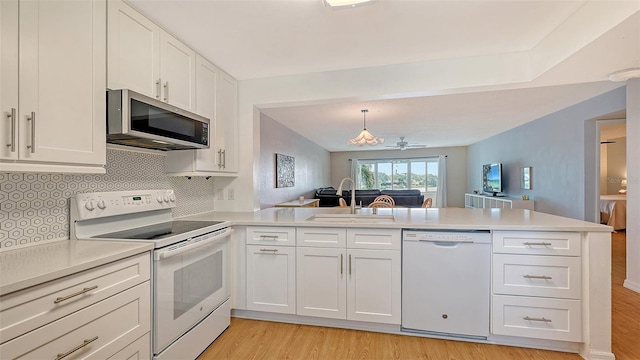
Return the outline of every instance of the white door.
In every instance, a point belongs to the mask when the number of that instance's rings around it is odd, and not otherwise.
[[[317,316],[327,318],[346,319],[346,262],[344,249],[326,248],[297,247],[297,280],[296,284],[297,296],[297,315]]]
[[[113,89],[129,89],[160,100],[160,31],[159,27],[135,10],[121,1],[108,1],[108,88]]]
[[[210,148],[206,149],[196,150],[196,171],[219,171],[219,158],[217,153],[216,132],[217,134],[216,123],[216,89],[219,73],[218,68],[197,54],[196,59],[196,112],[210,120]]]
[[[18,155],[17,148],[18,92],[18,0],[4,0],[0,2],[0,117],[0,159],[17,159]]]
[[[90,164],[105,164],[105,128],[106,104],[105,97],[106,73],[106,3],[97,1],[71,1],[20,1],[19,29],[20,33],[19,108],[19,156],[21,160]]]
[[[292,314],[296,313],[295,298],[295,278],[296,272],[295,247],[252,245],[247,245],[247,310],[253,310]]]
[[[221,151],[222,163],[220,170],[224,172],[236,172],[238,159],[237,148],[238,125],[237,122],[237,81],[227,74],[220,72],[218,83],[216,107],[216,146]]]
[[[394,324],[401,324],[401,253],[397,250],[375,250],[349,249],[347,263],[347,319],[352,320]]]
[[[191,111],[195,111],[195,83],[196,55],[194,51],[169,34],[161,30],[160,39],[160,75],[162,83],[162,101],[166,102],[182,109]]]

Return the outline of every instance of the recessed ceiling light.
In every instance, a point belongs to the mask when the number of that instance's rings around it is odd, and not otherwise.
[[[640,77],[640,67],[636,67],[638,68],[631,68],[618,71],[610,74],[609,76],[609,80],[617,82],[621,81],[625,81],[632,78]]]
[[[325,4],[325,6],[336,7],[354,7],[367,4],[373,2],[373,0],[322,0]]]

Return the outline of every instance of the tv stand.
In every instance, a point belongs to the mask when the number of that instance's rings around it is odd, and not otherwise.
[[[495,197],[493,193],[483,194],[479,194],[465,193],[465,208],[516,208],[534,210],[535,202],[532,200],[521,200],[520,198],[508,197],[501,193],[496,193]]]

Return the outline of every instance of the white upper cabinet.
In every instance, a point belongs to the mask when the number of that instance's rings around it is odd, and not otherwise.
[[[162,84],[162,101],[166,102],[182,109],[192,111],[196,111],[195,100],[196,84],[195,86],[196,53],[188,47],[166,32],[161,31],[160,38],[160,77]]]
[[[195,111],[195,63],[196,53],[187,46],[163,30],[136,10],[121,1],[108,1],[108,88],[113,89],[129,89],[171,104],[185,110]]]
[[[3,118],[0,134],[2,141],[0,156],[0,171],[23,172],[35,171],[40,172],[104,173],[106,141],[105,136],[106,103],[105,98],[106,76],[106,1],[6,1],[0,2],[2,22],[0,106]]]
[[[198,54],[196,56],[196,113],[210,119],[210,149],[177,151],[169,152],[166,158],[166,168],[168,173],[172,175],[201,176],[237,176],[237,163],[238,159],[237,150],[237,81]]]
[[[108,89],[129,89],[159,100],[161,96],[160,89],[160,28],[135,10],[121,1],[108,1]]]
[[[238,164],[237,144],[238,130],[237,118],[238,96],[238,92],[237,81],[226,73],[221,72],[220,80],[218,81],[216,105],[216,145],[221,158],[220,171],[229,173],[233,173],[237,172]]]

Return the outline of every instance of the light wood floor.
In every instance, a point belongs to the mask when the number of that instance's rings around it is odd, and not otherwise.
[[[219,359],[370,359],[479,360],[523,359],[548,360],[576,360],[581,359],[580,355],[567,353],[456,341],[449,341],[410,336],[280,323],[233,318],[230,326],[199,358],[200,360]],[[621,286],[625,276],[625,232],[619,232],[612,235],[612,290],[613,350],[617,360],[640,360],[640,295]]]

